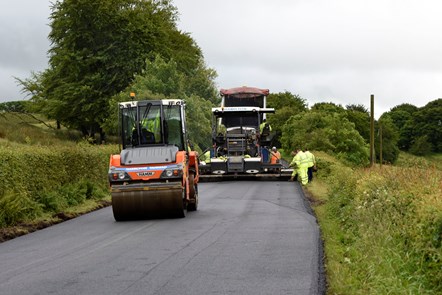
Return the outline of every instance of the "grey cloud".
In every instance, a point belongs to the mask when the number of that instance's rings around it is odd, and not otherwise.
[[[268,88],[273,92],[290,91],[307,99],[310,104],[322,101],[334,101],[343,105],[354,103],[368,105],[370,94],[375,94],[377,115],[399,104],[410,103],[420,107],[442,95],[442,41],[440,37],[442,2],[435,0],[409,0],[395,1],[373,0],[298,0],[294,1],[238,0],[211,1],[203,0],[174,0],[180,14],[179,28],[191,34],[203,51],[206,63],[218,72],[217,85],[223,88],[245,85]],[[0,11],[0,36],[2,41],[0,49],[0,99],[22,97],[10,91],[15,85],[11,76],[28,77],[31,71],[42,71],[47,65],[50,0],[16,0],[10,2],[6,8]]]

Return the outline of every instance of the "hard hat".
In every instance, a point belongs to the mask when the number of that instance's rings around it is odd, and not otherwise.
[[[276,150],[276,147],[272,147],[272,150]]]

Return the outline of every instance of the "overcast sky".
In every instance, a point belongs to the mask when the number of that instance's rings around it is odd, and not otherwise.
[[[229,0],[218,1],[198,0],[173,0],[180,13],[179,29],[190,33],[202,50],[208,66],[216,70],[219,76],[216,81],[219,88],[227,88],[245,85],[269,89],[273,92],[289,91],[306,99],[310,106],[317,102],[333,102],[341,104],[362,104],[369,108],[370,94],[375,94],[375,117],[399,104],[410,103],[419,107],[442,96],[442,1],[438,0]],[[15,0],[3,5],[0,11],[0,101],[19,100],[24,98],[13,77],[26,78],[30,76],[31,71],[43,71],[47,66],[50,0]]]

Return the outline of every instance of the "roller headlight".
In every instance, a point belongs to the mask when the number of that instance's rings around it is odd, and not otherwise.
[[[183,174],[183,172],[181,168],[177,168],[171,169],[169,168],[164,170],[161,175],[161,178],[181,178]]]
[[[126,181],[131,179],[129,175],[124,171],[110,171],[109,174],[109,178],[111,182],[114,181]]]

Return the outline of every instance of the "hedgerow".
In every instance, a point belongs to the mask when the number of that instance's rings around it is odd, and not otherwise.
[[[94,146],[87,144],[80,144],[69,146],[55,146],[23,145],[9,142],[0,146],[0,202],[0,226],[13,225],[19,222],[31,219],[44,213],[57,212],[70,206],[81,204],[85,199],[102,198],[107,195],[107,174],[109,155],[115,151],[116,146]]]

